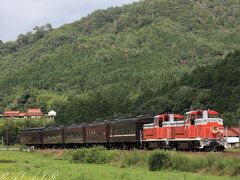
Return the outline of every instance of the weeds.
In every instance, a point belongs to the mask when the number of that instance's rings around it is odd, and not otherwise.
[[[132,151],[126,151],[108,150],[102,147],[96,147],[94,148],[84,148],[77,150],[72,153],[72,162],[77,163],[82,163],[105,164],[110,163],[117,166],[124,168],[131,167],[142,167],[148,165],[150,171],[169,170],[179,171],[186,172],[203,172],[210,173],[218,175],[231,175],[233,176],[240,175],[240,169],[239,158],[224,157],[211,153],[205,156],[199,156],[178,152],[167,151],[159,150],[155,151],[150,154],[143,151],[134,150]]]
[[[207,156],[199,156],[189,155],[177,152],[159,151],[154,151],[150,156],[148,162],[149,169],[150,171],[154,171],[166,169],[189,172],[197,172],[201,171],[215,174],[220,175],[240,175],[240,169],[239,158],[221,157],[223,156],[218,155],[210,154]]]

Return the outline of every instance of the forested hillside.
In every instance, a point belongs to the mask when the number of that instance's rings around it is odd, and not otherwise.
[[[221,83],[216,87],[207,74],[198,73],[198,69],[207,73],[212,73],[212,71],[202,70],[208,67],[217,67],[226,68],[221,63],[231,59],[231,55],[223,61],[224,57],[230,52],[240,47],[240,1],[227,0],[146,0],[137,3],[104,10],[98,10],[76,22],[54,29],[48,24],[42,27],[35,27],[33,32],[19,35],[16,41],[4,43],[0,41],[0,104],[1,112],[5,109],[18,109],[23,110],[29,107],[40,107],[45,111],[53,109],[59,112],[58,121],[62,123],[89,121],[99,118],[107,118],[121,116],[130,116],[149,113],[154,114],[169,111],[182,112],[192,107],[212,107],[229,117],[236,114],[240,107],[236,102],[234,105],[230,102],[237,98],[237,90],[231,90],[231,94],[219,92],[216,88],[222,88]],[[197,75],[209,84],[196,86]],[[192,82],[183,82],[190,74]],[[206,99],[203,103],[201,98]]]

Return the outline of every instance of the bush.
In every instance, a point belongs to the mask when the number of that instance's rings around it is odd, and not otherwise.
[[[148,162],[150,172],[151,171],[161,170],[167,168],[169,163],[170,158],[169,154],[163,151],[157,151],[155,152],[150,156]]]
[[[87,163],[92,163],[101,164],[108,163],[113,160],[114,160],[117,155],[118,154],[114,151],[108,151],[103,147],[96,147],[92,148],[82,148],[76,151],[72,154],[72,161],[76,163],[78,162]]]

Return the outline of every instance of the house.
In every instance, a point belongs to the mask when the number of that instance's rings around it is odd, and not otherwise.
[[[48,117],[53,118],[55,118],[57,114],[55,111],[52,110],[48,112]]]
[[[225,138],[227,143],[226,146],[227,147],[236,147],[240,145],[239,142],[240,128],[238,127],[233,127],[229,128],[225,128],[224,135]]]
[[[26,114],[28,114],[26,115],[30,118],[37,118],[45,116],[44,115],[41,110],[42,109],[28,109]]]
[[[18,117],[21,118],[27,118],[27,113],[24,112],[20,112]]]
[[[4,114],[3,114],[5,118],[19,118],[20,111],[5,111]]]

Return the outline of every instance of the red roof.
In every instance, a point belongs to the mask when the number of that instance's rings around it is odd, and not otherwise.
[[[22,112],[18,114],[20,115],[18,116],[23,117],[27,115],[27,113],[23,112]]]
[[[5,117],[14,117],[19,116],[20,111],[5,111],[4,114]]]
[[[42,109],[28,109],[27,114],[29,116],[43,116],[43,114],[41,110]]]
[[[233,137],[238,137],[240,133],[239,127],[230,127],[232,128],[225,129],[224,136]]]

